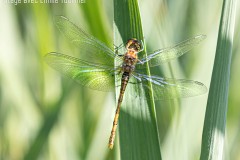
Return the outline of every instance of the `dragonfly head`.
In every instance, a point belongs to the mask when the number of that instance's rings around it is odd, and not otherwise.
[[[143,48],[142,42],[134,38],[130,39],[129,39],[126,44],[126,49],[129,50],[134,50],[136,52],[140,52],[144,49]]]

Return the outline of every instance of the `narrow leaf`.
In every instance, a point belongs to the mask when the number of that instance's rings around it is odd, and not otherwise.
[[[236,4],[236,0],[224,0],[222,10],[221,20],[219,28],[217,47],[211,81],[208,100],[207,105],[205,116],[204,127],[202,137],[201,160],[216,160],[223,159],[223,153],[225,133],[226,118],[227,112],[229,83],[232,52],[233,36],[234,31],[235,15],[236,10],[235,9]]]
[[[158,135],[158,131],[156,123],[155,107],[154,100],[150,89],[150,94],[145,94],[145,92],[140,86],[136,85],[132,85],[128,84],[121,108],[119,124],[120,145],[121,159],[126,160],[160,160],[161,158],[160,147]],[[127,40],[131,38],[136,38],[140,40],[144,41],[138,4],[137,0],[124,0],[122,1],[114,0],[114,27],[115,32],[114,39],[114,44],[118,45],[122,43],[126,43]],[[118,100],[119,91],[119,87],[116,90],[116,97]],[[149,76],[149,70],[147,65],[145,71]],[[136,94],[133,94],[134,91],[138,93],[137,97],[131,96]],[[120,35],[116,34],[118,30]],[[146,84],[149,85],[151,89],[151,84]],[[121,37],[122,41],[118,39]],[[145,50],[141,53],[144,54]]]

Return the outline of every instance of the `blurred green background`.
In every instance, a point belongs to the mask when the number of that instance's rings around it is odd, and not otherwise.
[[[119,148],[117,144],[111,151],[107,148],[107,144],[115,111],[114,94],[95,91],[82,87],[71,80],[62,76],[44,62],[43,55],[54,51],[78,57],[82,52],[72,45],[58,30],[54,24],[53,19],[55,15],[63,15],[86,31],[113,48],[113,2],[105,0],[86,0],[85,3],[73,4],[11,4],[1,1],[0,10],[0,160],[38,159],[61,160],[71,159],[94,160],[112,160],[119,159]],[[147,50],[151,51],[170,46],[198,34],[204,34],[208,37],[201,44],[184,56],[160,67],[162,76],[169,77],[173,74],[175,78],[183,78],[196,80],[202,82],[209,87],[217,40],[218,29],[221,13],[222,1],[217,0],[211,1],[206,0],[200,1],[181,0],[177,1],[170,0],[166,1],[156,0],[146,1],[140,0],[139,4],[141,13],[144,35],[146,42]],[[201,96],[181,100],[163,101],[156,102],[158,124],[163,160],[176,160],[199,159],[202,131],[207,98],[207,94]],[[225,147],[225,159],[234,160],[240,159],[240,98],[239,72],[240,64],[239,46],[240,38],[240,22],[239,16],[240,5],[238,2],[237,11],[233,55],[231,73],[228,114]]]

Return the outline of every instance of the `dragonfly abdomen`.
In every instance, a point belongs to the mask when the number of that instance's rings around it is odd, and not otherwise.
[[[125,92],[126,87],[129,80],[129,72],[124,72],[122,76],[121,83],[120,93],[119,97],[118,102],[122,102],[124,92]]]
[[[112,149],[114,144],[115,134],[116,136],[116,131],[118,123],[119,116],[120,112],[120,107],[122,103],[124,93],[129,80],[129,74],[130,76],[129,72],[124,72],[122,76],[121,83],[121,87],[119,96],[118,101],[117,107],[113,123],[111,134],[109,139],[109,143],[108,145],[110,149]]]

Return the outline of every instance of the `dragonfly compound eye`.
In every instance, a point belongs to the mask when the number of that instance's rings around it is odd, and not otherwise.
[[[140,41],[134,38],[130,39],[129,39],[126,44],[126,49],[132,49],[136,51],[137,52],[141,51],[142,47],[142,45]]]

